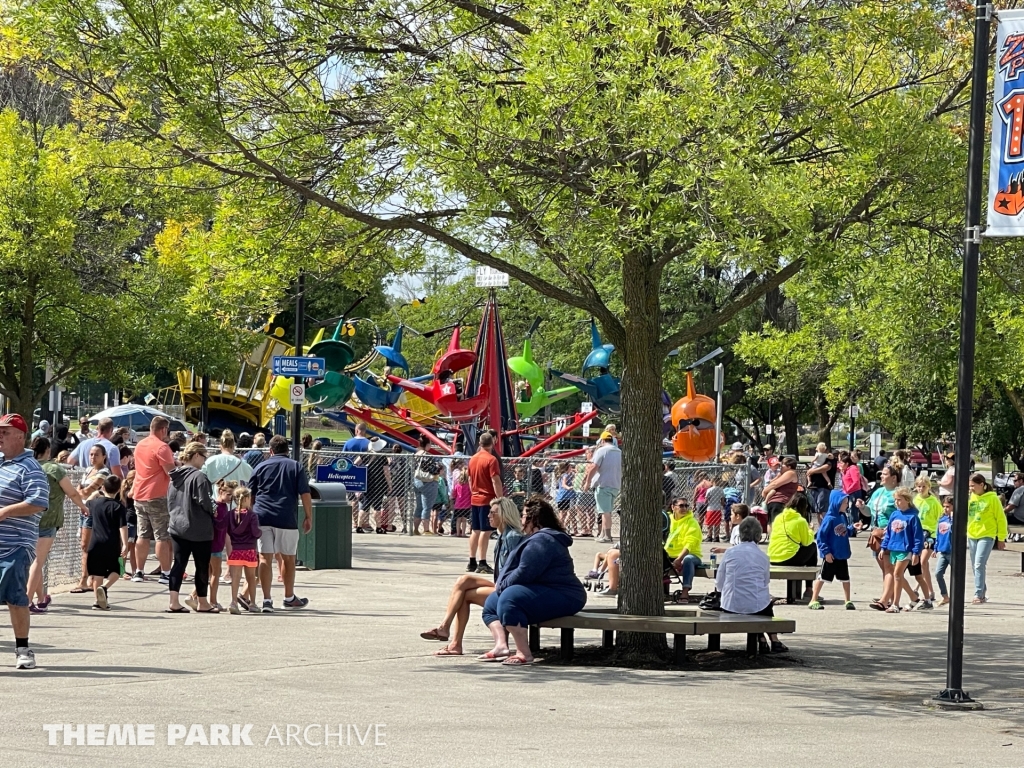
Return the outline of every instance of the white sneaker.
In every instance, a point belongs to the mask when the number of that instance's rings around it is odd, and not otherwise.
[[[135,583],[141,583],[145,582],[144,572],[140,571],[136,571],[131,578],[131,581]]]
[[[618,590],[613,590],[609,587],[607,587],[597,593],[599,596],[606,597],[617,597],[618,593]]]
[[[15,669],[32,669],[36,668],[36,662],[34,653],[30,648],[25,647],[16,649],[16,660]]]

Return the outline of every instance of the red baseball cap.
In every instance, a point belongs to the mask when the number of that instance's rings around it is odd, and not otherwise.
[[[23,417],[19,414],[9,414],[0,416],[0,427],[13,427],[27,434],[29,430]]]
[[[773,457],[769,458],[768,463],[769,466],[772,467],[776,466],[780,463],[778,458],[773,456]]]

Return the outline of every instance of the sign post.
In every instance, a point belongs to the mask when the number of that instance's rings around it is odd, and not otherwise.
[[[717,395],[716,410],[715,439],[715,450],[716,460],[720,453],[720,449],[722,430],[722,405],[724,385],[724,364],[718,364],[715,368],[714,384]]]
[[[953,708],[972,709],[981,707],[963,688],[964,599],[965,591],[970,453],[972,438],[973,399],[976,338],[977,293],[981,236],[981,220],[989,39],[993,5],[980,2],[975,8],[975,21],[969,133],[967,180],[965,244],[962,284],[961,315],[954,473],[955,477],[951,594],[947,636],[947,662],[946,687],[930,702]],[[998,107],[1002,98],[1007,74],[1024,84],[1024,71],[1016,67],[1012,73],[1001,64],[995,80],[994,92]],[[1006,58],[1008,24],[1005,28],[1001,21],[995,54],[1001,62]],[[1003,148],[993,147],[993,168],[1004,159]],[[1024,15],[1020,12],[1011,12],[1019,27]],[[993,122],[993,133],[998,134],[1001,126]],[[995,194],[993,203],[998,209],[1000,196]],[[1017,145],[1007,142],[1011,150],[1020,145],[1018,132]],[[1023,230],[1001,234],[1024,234]],[[990,207],[989,222],[995,221]],[[1024,162],[1024,153],[1015,162]],[[1003,134],[1004,141],[1013,135]],[[1004,21],[1011,21],[1009,12]],[[1018,174],[1024,167],[1018,164]]]

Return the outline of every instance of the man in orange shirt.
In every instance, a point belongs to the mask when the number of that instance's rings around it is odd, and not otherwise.
[[[172,545],[168,530],[169,518],[167,495],[170,481],[169,474],[176,466],[175,458],[167,443],[169,432],[169,420],[158,415],[151,421],[150,435],[138,443],[134,451],[136,477],[132,491],[138,519],[138,538],[136,544],[136,571],[132,578],[132,582],[143,582],[150,541],[155,540],[155,548],[160,567],[160,584],[168,584],[172,558]]]
[[[490,526],[488,518],[490,506],[494,500],[503,496],[503,489],[500,464],[494,453],[494,438],[488,433],[482,433],[479,439],[478,451],[469,461],[468,470],[472,495],[471,502],[471,534],[469,540],[470,555],[467,571],[485,574],[492,574],[493,570],[487,563],[486,558],[490,534],[494,529]]]

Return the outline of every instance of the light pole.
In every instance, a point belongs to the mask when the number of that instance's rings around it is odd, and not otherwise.
[[[960,708],[981,708],[963,688],[963,644],[969,481],[976,338],[977,297],[981,235],[981,215],[990,27],[993,5],[985,3],[976,5],[968,156],[965,245],[962,284],[960,338],[955,447],[953,537],[951,598],[948,623],[946,687],[933,700],[945,706]]]

